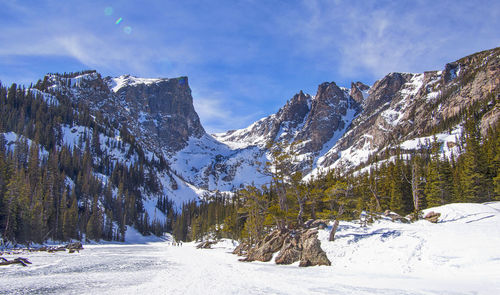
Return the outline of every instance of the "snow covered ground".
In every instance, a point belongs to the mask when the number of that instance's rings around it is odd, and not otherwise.
[[[216,245],[215,249],[197,250],[192,242],[179,247],[170,246],[168,242],[152,242],[137,244],[86,245],[84,250],[77,254],[43,252],[4,256],[9,259],[18,256],[27,257],[33,264],[27,267],[13,265],[0,268],[0,294],[336,294],[500,294],[500,202],[484,204],[453,204],[431,209],[442,214],[438,224],[421,221],[411,224],[404,224],[381,220],[365,228],[354,222],[341,222],[335,242],[327,242],[328,230],[319,232],[323,248],[332,262],[332,266],[300,268],[296,265],[278,266],[271,262],[267,263],[256,262],[248,263],[238,262],[238,257],[229,253],[234,246],[229,240]]]

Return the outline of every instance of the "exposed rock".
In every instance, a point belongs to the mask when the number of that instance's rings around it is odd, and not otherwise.
[[[317,237],[318,229],[309,229],[294,231],[274,231],[267,236],[253,248],[248,251],[248,256],[240,261],[270,261],[275,252],[279,252],[275,259],[276,264],[291,264],[300,260],[300,266],[331,265],[331,263],[328,259],[325,252],[320,248],[320,242]],[[235,250],[235,252],[240,253],[240,250]]]
[[[367,91],[371,88],[370,87],[358,81],[357,83],[352,82],[351,85],[350,95],[358,104],[362,104],[364,101],[365,97],[366,96],[362,93]]]
[[[205,132],[195,111],[187,76],[174,79],[158,79],[158,82],[147,84],[128,84],[118,90],[116,94],[131,106],[137,114],[131,114],[136,116],[141,112],[144,119],[137,118],[143,128],[147,133],[156,137],[160,146],[165,147],[173,151],[177,151],[185,147],[190,136],[201,137]]]
[[[441,213],[437,213],[433,211],[429,211],[424,217],[427,221],[434,223],[437,223],[439,218],[441,215]]]
[[[275,259],[276,264],[284,264],[288,265],[300,260],[301,256],[302,248],[300,241],[300,236],[294,236],[288,235],[285,240],[281,249],[279,253]]]
[[[347,122],[342,118],[347,115],[348,110],[354,110],[356,113],[361,110],[360,105],[348,95],[347,90],[343,90],[337,86],[334,82],[329,83],[323,83],[318,86],[317,94],[312,102],[311,109],[305,121],[304,126],[298,133],[295,139],[304,142],[299,151],[303,153],[310,152],[316,152],[322,149],[323,145],[331,139],[335,132],[343,129],[351,122]]]
[[[271,260],[274,253],[281,249],[286,235],[286,231],[275,230],[267,236],[254,247],[248,251],[248,255],[245,261],[256,261],[254,260],[266,262]]]
[[[316,229],[310,229],[304,233],[301,237],[302,252],[299,266],[303,267],[310,266],[322,265],[326,265],[330,266],[331,263],[326,254],[321,248],[320,242],[317,238],[317,233],[318,233]]]
[[[162,150],[169,152],[175,152],[185,147],[190,136],[200,137],[206,133],[193,106],[193,100],[187,77],[148,79],[134,77],[129,75],[125,75],[115,78],[108,77],[102,78],[100,74],[93,70],[77,76],[71,75],[48,74],[45,78],[47,82],[47,88],[64,95],[76,102],[84,102],[93,110],[100,111],[114,121],[122,123],[146,147],[153,151]]]
[[[410,220],[406,219],[408,218],[403,217],[398,214],[394,212],[392,212],[388,210],[387,209],[384,213],[384,216],[389,217],[390,217],[393,222],[400,221],[398,222],[406,223],[410,223]]]
[[[199,243],[196,247],[198,249],[211,249],[211,246],[217,243],[216,241],[207,241]]]
[[[247,254],[250,249],[251,248],[249,244],[245,243],[241,243],[233,250],[232,254],[235,254],[239,256],[243,256]]]
[[[27,264],[32,264],[27,258],[19,257],[12,260],[8,260],[2,257],[0,257],[0,266],[15,264],[19,264],[25,267],[29,265]]]
[[[328,225],[328,220],[319,219],[315,220],[311,219],[305,222],[304,227],[308,229],[310,228],[314,228],[325,229]]]
[[[82,250],[83,248],[83,246],[81,242],[72,242],[74,243],[70,243],[65,246],[66,250],[67,249]]]

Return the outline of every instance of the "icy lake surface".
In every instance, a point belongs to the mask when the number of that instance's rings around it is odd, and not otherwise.
[[[332,267],[319,267],[299,268],[296,264],[285,266],[259,262],[245,263],[238,261],[239,257],[229,254],[234,245],[230,240],[226,240],[216,245],[215,249],[197,250],[192,243],[186,243],[181,247],[175,247],[166,242],[145,242],[138,244],[85,245],[80,253],[70,254],[66,252],[49,253],[45,252],[27,253],[2,256],[10,259],[20,256],[28,258],[33,264],[27,267],[12,265],[0,268],[0,294],[235,294],[477,294],[500,294],[500,203],[484,204],[453,204],[433,209],[442,214],[439,224],[422,221],[411,224],[404,224],[381,220],[365,228],[356,223],[342,222],[335,242],[327,242],[328,229],[319,233],[323,248],[332,262]]]

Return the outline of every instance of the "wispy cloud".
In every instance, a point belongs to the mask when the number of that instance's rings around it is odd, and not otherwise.
[[[227,98],[222,97],[222,94],[213,93],[208,95],[196,95],[194,101],[194,106],[202,122],[204,127],[208,133],[217,133],[239,128],[246,125],[250,125],[254,121],[255,117],[263,113],[260,111],[253,113],[248,113],[236,112],[229,108],[227,102]]]
[[[341,77],[371,76],[376,79],[391,71],[422,71],[441,67],[445,61],[476,51],[500,45],[500,36],[495,32],[500,25],[499,17],[500,5],[497,1],[481,1],[481,3],[473,3],[469,1],[429,1],[425,0],[408,2],[404,1],[389,2],[383,1],[333,1],[308,0],[302,2],[303,12],[286,16],[295,20],[293,24],[281,22],[291,29],[287,31],[297,39],[297,50],[302,54],[316,56],[323,61],[323,66],[334,68]]]

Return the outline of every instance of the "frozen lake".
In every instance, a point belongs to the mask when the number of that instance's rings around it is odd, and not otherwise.
[[[192,243],[179,247],[174,247],[165,242],[155,242],[139,244],[86,245],[80,253],[70,254],[66,252],[49,253],[45,252],[25,253],[5,257],[10,259],[20,256],[28,258],[33,264],[27,267],[12,265],[0,268],[0,294],[265,294],[500,294],[500,225],[499,202],[491,206],[478,205],[472,206],[456,205],[443,208],[443,223],[433,224],[423,221],[412,224],[403,224],[381,221],[367,228],[348,222],[340,224],[337,241],[330,243],[325,241],[329,231],[319,231],[323,248],[332,262],[332,266],[299,268],[297,264],[286,266],[257,262],[247,263],[239,262],[238,257],[229,253],[233,246],[229,240],[219,244],[215,249],[197,250]]]

